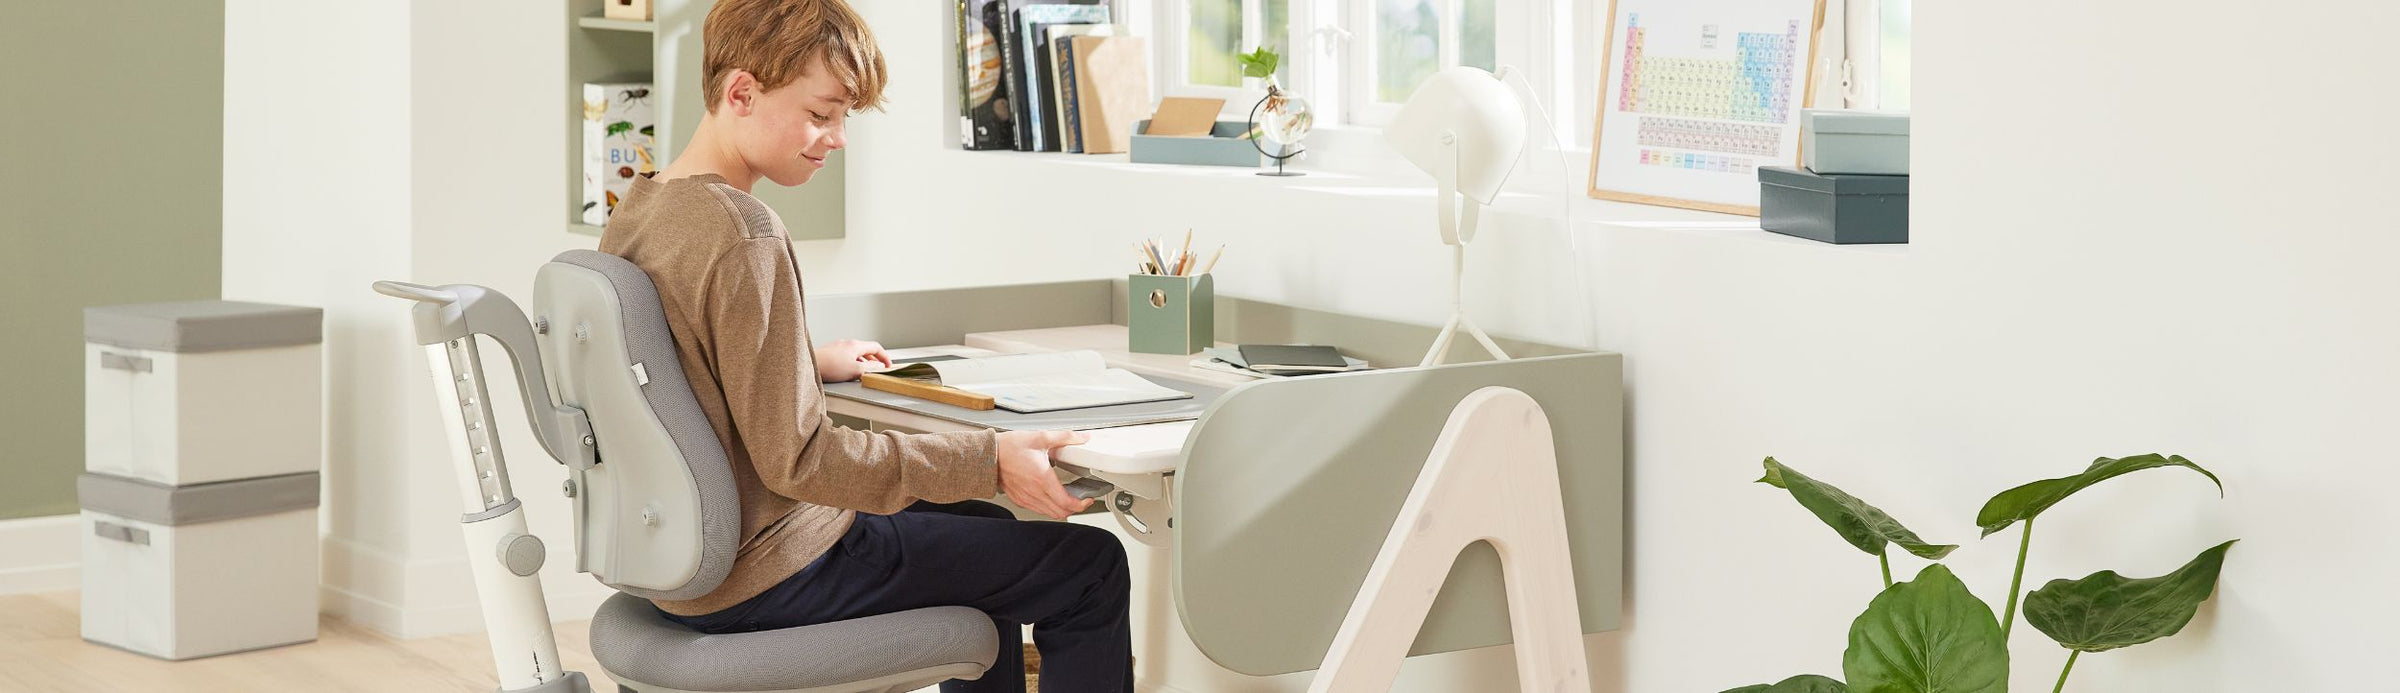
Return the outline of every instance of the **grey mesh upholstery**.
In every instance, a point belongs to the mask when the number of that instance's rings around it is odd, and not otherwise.
[[[600,459],[596,468],[577,473],[577,543],[582,568],[613,588],[649,599],[684,600],[699,597],[716,588],[731,569],[741,539],[738,495],[725,452],[686,379],[656,289],[644,271],[621,257],[588,250],[570,250],[556,256],[537,278],[535,309],[549,329],[539,338],[561,403],[585,409],[592,422]]]
[[[911,690],[952,678],[977,679],[995,660],[998,638],[992,618],[973,608],[953,606],[927,608],[813,626],[735,634],[707,635],[688,630],[666,619],[651,603],[619,593],[606,600],[592,619],[590,639],[594,656],[606,672],[623,684],[641,691],[852,691]],[[856,688],[856,683],[877,681],[874,688]]]

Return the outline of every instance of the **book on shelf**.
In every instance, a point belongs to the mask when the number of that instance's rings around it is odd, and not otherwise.
[[[1001,34],[1006,23],[1007,0],[959,0],[957,16],[957,44],[961,110],[960,133],[962,149],[971,150],[1015,150],[1016,136],[1005,76]]]
[[[1050,93],[1050,56],[1048,52],[1048,27],[1064,24],[1105,24],[1111,20],[1107,5],[1061,4],[1034,4],[1016,10],[1011,41],[1017,58],[1012,58],[1010,68],[1013,75],[1018,75],[1016,94],[1023,96],[1013,105],[1020,120],[1018,151],[1059,151],[1056,107],[1046,95]]]
[[[1078,131],[1076,139],[1084,153],[1126,153],[1136,125],[1148,109],[1150,88],[1145,40],[1141,37],[1121,35],[1086,35],[1067,39],[1072,49],[1071,63],[1074,70],[1074,114],[1068,118]]]
[[[635,176],[655,171],[655,119],[650,97],[651,84],[644,82],[583,83],[582,89],[582,203],[578,211],[582,223],[602,227],[629,190]]]
[[[1097,352],[1085,350],[918,362],[904,365],[861,379],[866,388],[916,396],[930,386],[988,397],[997,407],[1020,414],[1191,398],[1192,394],[1153,383],[1129,371],[1109,367]]]
[[[1061,24],[1048,27],[1048,50],[1050,66],[1049,113],[1056,115],[1052,120],[1060,150],[1069,153],[1083,153],[1083,148],[1078,125],[1076,77],[1071,38],[1078,36],[1110,36],[1125,32],[1121,25],[1101,24]]]

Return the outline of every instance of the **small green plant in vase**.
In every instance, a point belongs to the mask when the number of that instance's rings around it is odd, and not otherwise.
[[[2020,544],[2006,606],[1996,618],[1989,604],[1974,596],[1941,561],[1958,546],[1929,544],[1882,510],[1767,457],[1762,482],[1782,489],[1854,547],[1879,559],[1885,588],[1852,624],[1841,670],[1846,681],[1815,675],[1796,676],[1777,683],[1738,687],[1724,693],[2007,693],[2009,670],[2008,636],[2015,620],[2035,518],[2083,488],[2135,471],[2172,467],[2188,468],[2222,487],[2214,474],[2182,457],[2150,454],[2117,459],[2101,458],[2077,475],[2033,482],[2001,492],[1985,503],[1975,519],[1985,537],[2021,524]],[[2023,596],[2024,620],[2070,651],[2052,693],[2061,692],[2079,656],[2145,643],[2178,633],[2213,592],[2226,552],[2234,542],[2228,541],[2205,550],[2176,571],[2154,578],[2127,578],[2106,570],[2076,580],[2057,579]],[[1932,563],[1907,582],[1893,582],[1888,551],[1893,546]]]
[[[1277,170],[1258,174],[1270,176],[1294,176],[1303,174],[1285,171],[1283,162],[1304,152],[1299,143],[1313,130],[1313,114],[1306,100],[1284,91],[1276,80],[1275,74],[1280,65],[1280,53],[1261,46],[1252,52],[1235,56],[1244,76],[1264,80],[1267,93],[1252,109],[1245,137],[1251,140],[1259,152],[1275,161]],[[1272,152],[1262,142],[1277,145]]]

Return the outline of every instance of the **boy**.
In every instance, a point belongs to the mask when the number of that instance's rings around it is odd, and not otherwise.
[[[844,141],[848,114],[881,106],[885,64],[864,21],[841,0],[721,0],[705,20],[703,71],[707,112],[680,156],[653,178],[639,178],[612,215],[598,248],[641,266],[656,284],[688,378],[727,452],[739,491],[744,540],[728,578],[715,591],[693,600],[655,602],[672,620],[710,634],[786,628],[937,605],[969,605],[992,615],[1002,643],[997,663],[979,680],[946,682],[943,691],[1023,691],[1020,624],[1033,623],[1044,661],[1045,690],[1131,692],[1127,567],[1122,545],[1105,530],[1063,522],[1019,522],[997,505],[976,501],[1004,490],[1016,504],[1056,519],[1090,505],[1067,495],[1051,471],[1049,454],[1086,436],[1064,432],[961,432],[919,435],[850,430],[829,422],[820,383],[845,381],[889,360],[877,343],[843,340],[811,349],[799,275],[781,220],[748,192],[762,177],[786,187],[806,183]]]

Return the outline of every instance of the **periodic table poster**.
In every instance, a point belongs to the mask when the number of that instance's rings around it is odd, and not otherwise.
[[[1758,192],[1757,167],[1792,166],[1798,162],[1800,110],[1808,106],[1818,32],[1824,12],[1823,0],[1613,0],[1591,164],[1590,197],[1757,216]]]

